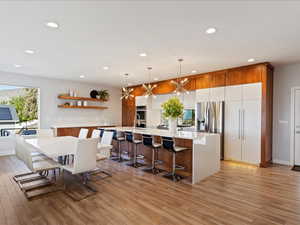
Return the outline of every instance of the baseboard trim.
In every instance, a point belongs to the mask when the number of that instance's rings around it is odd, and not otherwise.
[[[276,164],[286,165],[290,166],[290,163],[291,162],[282,160],[274,159],[271,161]]]

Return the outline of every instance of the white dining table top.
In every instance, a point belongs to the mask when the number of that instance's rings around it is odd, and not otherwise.
[[[61,137],[39,137],[27,139],[25,139],[25,142],[30,145],[37,151],[49,157],[55,157],[67,155],[75,154],[76,149],[78,141],[78,138],[70,136],[63,136]]]

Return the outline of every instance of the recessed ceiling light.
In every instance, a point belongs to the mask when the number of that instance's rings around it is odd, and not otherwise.
[[[23,51],[28,54],[34,54],[36,52],[33,50],[28,49],[28,50]]]
[[[80,75],[80,78],[85,78],[85,76],[84,75]]]
[[[250,58],[249,60],[248,58],[248,62],[254,62],[256,60],[254,58]]]
[[[14,67],[19,68],[23,66],[19,64],[14,64]]]
[[[103,68],[104,70],[108,70],[110,68],[108,66],[104,66]]]
[[[57,23],[53,22],[47,22],[46,25],[47,26],[51,28],[58,28],[59,26]]]
[[[212,34],[216,32],[216,28],[212,27],[211,27],[207,29],[206,32],[208,34]]]
[[[145,53],[140,53],[139,55],[142,57],[146,57],[148,55]]]
[[[197,71],[196,70],[192,70],[192,73],[196,73]]]
[[[154,81],[157,81],[158,79],[159,78],[154,78]]]

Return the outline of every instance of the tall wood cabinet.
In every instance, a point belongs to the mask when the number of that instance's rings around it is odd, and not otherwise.
[[[239,115],[237,108],[242,109],[244,114],[239,117],[244,116],[244,131],[245,138],[241,144],[242,145],[240,153],[229,152],[228,155],[233,159],[255,163],[259,162],[262,167],[268,166],[272,159],[272,120],[273,88],[273,67],[268,63],[259,63],[261,64],[250,65],[234,68],[227,69],[201,74],[188,76],[189,82],[186,88],[190,91],[195,91],[195,101],[218,100],[230,99],[229,103],[225,103],[228,111],[232,113],[232,118],[227,118],[232,120],[234,124],[226,124],[233,127],[232,136],[237,137],[238,133],[237,123]],[[122,105],[122,126],[133,126],[135,107],[135,101],[134,98],[130,100],[123,100]],[[171,79],[152,83],[159,85],[154,90],[154,94],[158,95],[165,94],[171,94],[176,87],[170,83]],[[144,90],[141,85],[134,86],[134,96],[143,96]],[[258,138],[251,135],[256,128],[256,135],[260,136],[258,141],[255,142],[257,146],[251,145],[251,139]],[[254,87],[251,88],[251,84],[256,84],[260,82],[260,87],[256,87],[260,89],[260,98],[256,94],[259,92],[254,92]],[[255,148],[259,151],[255,153],[249,150],[251,148]],[[236,87],[231,90],[227,89],[228,86]],[[239,87],[237,86],[249,84],[249,89],[247,86]],[[155,106],[158,110],[159,104],[154,103]],[[233,98],[228,98],[231,92]],[[247,98],[255,96],[256,99]],[[257,154],[261,156],[257,160]],[[254,119],[255,123],[251,123]],[[240,98],[235,100],[235,98]]]

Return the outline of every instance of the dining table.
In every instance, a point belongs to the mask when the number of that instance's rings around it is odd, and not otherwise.
[[[54,158],[69,155],[75,155],[78,141],[78,137],[66,136],[63,136],[59,137],[37,137],[26,139],[25,138],[25,143],[29,145],[36,151],[41,153],[46,156],[50,158]]]

